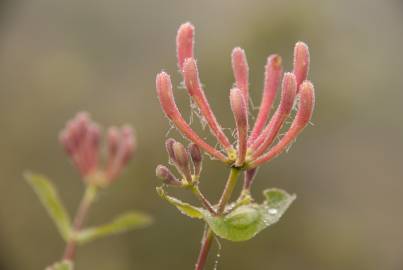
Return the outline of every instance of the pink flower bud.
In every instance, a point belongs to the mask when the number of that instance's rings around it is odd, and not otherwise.
[[[247,147],[248,123],[248,119],[247,108],[245,102],[244,96],[241,91],[241,90],[237,88],[233,88],[230,92],[230,101],[231,107],[234,117],[236,123],[237,131],[238,142],[237,157],[236,166],[242,166],[245,160]]]
[[[200,109],[200,111],[205,118],[210,128],[211,133],[215,136],[220,144],[227,150],[233,148],[218,122],[208,102],[200,83],[198,71],[197,67],[196,62],[193,58],[189,58],[185,60],[183,68],[183,75],[185,84],[189,94],[198,106]]]
[[[176,43],[177,49],[177,56],[178,66],[181,72],[183,69],[183,64],[185,60],[185,59],[193,57],[194,35],[194,26],[190,23],[189,22],[181,25],[177,33]]]
[[[173,149],[173,145],[176,141],[172,138],[170,138],[166,140],[165,144],[166,150],[168,154],[170,162],[173,164],[175,164],[175,157]]]
[[[289,129],[279,142],[264,155],[260,157],[253,161],[250,167],[252,168],[260,165],[271,160],[276,157],[284,151],[288,146],[299,134],[305,127],[309,122],[312,116],[315,100],[314,92],[314,88],[311,82],[306,81],[301,84],[300,88],[299,97],[299,105],[297,113]]]
[[[238,47],[237,47],[233,49],[232,56],[232,68],[236,83],[236,87],[240,89],[244,96],[245,100],[246,106],[248,106],[249,98],[249,69],[246,56],[244,50]]]
[[[114,181],[119,175],[127,164],[131,158],[135,149],[135,142],[132,128],[127,125],[120,129],[113,127],[109,129],[108,134],[108,160],[106,170],[106,177],[110,183],[111,182]]]
[[[307,79],[308,73],[309,72],[310,56],[308,47],[303,41],[302,43],[301,41],[296,43],[294,50],[294,66],[293,73],[295,74],[297,83],[297,88],[299,92],[299,87],[301,83]]]
[[[108,159],[112,160],[116,155],[118,149],[119,139],[119,130],[115,127],[111,127],[108,129],[107,136],[108,155]]]
[[[164,182],[165,184],[173,186],[180,186],[182,185],[181,181],[177,179],[167,167],[162,165],[158,165],[156,169],[156,176]]]
[[[186,176],[184,172],[182,171],[188,172],[186,171],[190,171],[190,169],[188,169],[189,159],[188,154],[184,148],[184,146],[180,143],[176,141],[172,138],[170,138],[166,140],[165,144],[166,150],[168,154],[170,163],[176,167],[181,174],[185,176],[186,179],[192,179],[188,177],[192,173],[188,173]],[[173,145],[177,144],[175,147]]]
[[[172,146],[175,158],[176,166],[178,170],[184,177],[188,183],[192,183],[192,178],[191,174],[190,165],[189,154],[186,149],[181,143],[177,142],[175,142]]]
[[[284,76],[282,86],[282,93],[280,103],[277,109],[269,123],[254,143],[251,148],[255,150],[253,153],[253,158],[260,156],[272,143],[278,134],[281,128],[285,121],[289,116],[293,107],[294,102],[297,88],[296,84],[296,80],[294,74],[290,73],[286,73]]]
[[[136,145],[133,128],[128,125],[126,125],[122,127],[122,147],[125,149],[121,151],[125,152],[124,153],[122,159],[122,164],[123,166],[127,164],[127,162],[131,159],[136,147]]]
[[[93,122],[91,120],[88,113],[84,112],[79,112],[72,120],[67,123],[65,128],[61,133],[59,139],[66,152],[70,157],[82,176],[85,177],[96,170],[98,165],[99,145],[100,134],[98,126]]]
[[[261,133],[265,125],[270,114],[271,109],[276,95],[277,89],[279,85],[283,70],[282,69],[282,58],[278,55],[270,55],[267,60],[267,63],[265,67],[265,76],[263,94],[261,103],[257,118],[256,119],[254,127],[250,136],[248,140],[248,145],[251,145]]]
[[[199,176],[201,172],[202,168],[202,154],[200,149],[196,144],[192,143],[188,145],[188,151],[191,157],[193,163],[194,169],[194,175]]]
[[[222,161],[226,160],[225,156],[219,151],[208,144],[194,132],[191,128],[183,118],[178,109],[175,102],[172,91],[172,86],[171,81],[169,75],[164,72],[157,75],[156,83],[157,93],[162,108],[165,114],[186,137],[193,142],[199,146],[208,153],[214,157]]]

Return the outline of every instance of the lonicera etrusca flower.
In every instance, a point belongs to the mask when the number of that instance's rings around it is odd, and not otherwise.
[[[281,57],[275,54],[268,56],[265,68],[265,77],[262,98],[259,111],[253,126],[249,121],[249,68],[244,50],[238,47],[232,51],[232,67],[236,85],[229,91],[230,105],[235,119],[237,139],[235,143],[231,143],[218,122],[209,104],[201,84],[193,50],[194,44],[194,26],[187,22],[179,27],[176,41],[178,66],[188,93],[200,110],[201,114],[206,121],[212,134],[216,139],[220,147],[218,148],[212,146],[196,133],[184,119],[175,103],[170,76],[165,71],[158,74],[156,80],[156,88],[161,106],[165,114],[184,136],[211,156],[232,166],[247,170],[246,177],[252,179],[256,168],[264,163],[268,162],[283,152],[291,144],[310,121],[313,111],[315,99],[313,85],[307,78],[308,74],[310,57],[307,45],[301,41],[295,45],[293,71],[283,73]],[[291,117],[294,107],[296,112],[291,124],[280,139],[275,143],[285,123]],[[270,115],[275,99],[278,88],[281,88],[281,95],[277,109]],[[174,183],[170,176],[165,177]]]
[[[92,121],[88,113],[80,112],[71,120],[67,123],[65,128],[60,134],[60,141],[75,166],[84,180],[100,186],[106,185],[114,181],[121,172],[131,158],[135,149],[135,142],[132,128],[128,126],[124,126],[120,128],[114,127],[109,128],[107,134],[107,161],[104,167],[100,163],[100,129],[98,125]]]

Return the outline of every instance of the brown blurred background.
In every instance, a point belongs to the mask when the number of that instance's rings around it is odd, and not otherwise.
[[[312,62],[310,76],[316,87],[317,103],[312,126],[306,129],[291,150],[260,170],[253,192],[261,200],[260,190],[267,187],[280,187],[297,194],[298,198],[280,222],[248,242],[232,243],[222,240],[218,269],[289,270],[335,269],[368,270],[403,270],[403,176],[402,158],[403,148],[403,53],[403,2],[366,0],[314,1],[251,0],[247,1],[173,1],[85,0],[59,1],[47,0],[25,1],[2,0],[0,8],[0,270],[40,270],[61,256],[63,244],[56,230],[32,191],[22,177],[23,171],[27,169],[46,174],[55,182],[70,212],[74,212],[83,189],[77,173],[68,161],[57,141],[58,132],[78,110],[87,110],[102,125],[130,123],[136,128],[139,144],[135,158],[120,180],[103,194],[91,213],[88,223],[94,224],[106,222],[118,213],[132,208],[146,211],[154,216],[156,224],[146,229],[97,241],[80,248],[77,261],[77,269],[117,270],[192,269],[198,250],[203,226],[200,222],[186,218],[157,197],[154,187],[159,184],[154,174],[155,165],[168,161],[163,146],[169,126],[160,109],[154,87],[155,76],[162,68],[172,74],[175,85],[180,82],[175,61],[175,38],[177,27],[186,20],[196,25],[196,51],[202,79],[212,106],[224,127],[234,128],[228,98],[228,90],[233,82],[230,65],[230,53],[233,47],[240,46],[246,49],[251,71],[251,95],[257,105],[260,101],[265,57],[274,52],[282,54],[286,70],[291,70],[293,44],[300,39],[310,45]],[[205,159],[202,188],[212,200],[216,200],[223,186],[227,171],[221,164]],[[176,94],[180,107],[188,107],[189,102],[184,91],[177,88]],[[215,244],[207,269],[212,269],[218,252]],[[187,194],[179,193],[179,197],[192,201]],[[173,129],[168,135],[180,138]]]

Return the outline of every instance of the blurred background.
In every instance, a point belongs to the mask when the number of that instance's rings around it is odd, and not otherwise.
[[[107,222],[118,213],[132,209],[142,210],[154,216],[155,222],[150,228],[96,241],[79,249],[76,269],[119,270],[150,269],[192,269],[199,247],[203,226],[200,222],[183,216],[156,195],[155,186],[160,184],[153,173],[157,164],[168,163],[163,143],[167,136],[180,137],[175,130],[171,130],[159,107],[155,92],[155,76],[162,68],[171,74],[175,85],[180,84],[175,55],[175,36],[178,25],[189,20],[196,25],[196,53],[206,93],[219,120],[230,132],[234,127],[228,99],[228,90],[233,84],[230,61],[232,47],[241,46],[246,50],[251,72],[251,97],[259,105],[266,57],[272,53],[282,54],[285,70],[291,70],[293,46],[298,39],[308,42],[311,52],[311,66],[310,77],[316,86],[317,103],[312,126],[306,129],[290,150],[260,170],[253,191],[256,198],[261,201],[261,190],[267,187],[278,187],[297,194],[298,198],[279,223],[269,228],[250,241],[241,243],[232,243],[222,240],[213,247],[207,269],[212,269],[219,253],[217,269],[290,270],[318,269],[393,270],[403,269],[403,195],[403,173],[402,162],[403,140],[403,72],[403,2],[398,0],[384,1],[366,0],[314,1],[251,0],[215,1],[170,1],[86,0],[56,1],[48,0],[24,1],[2,0],[0,8],[0,270],[38,270],[60,258],[64,245],[52,223],[21,174],[26,170],[47,174],[56,184],[69,211],[73,214],[84,187],[56,139],[64,124],[78,111],[87,110],[103,127],[128,123],[136,128],[139,145],[134,160],[118,182],[102,194],[87,220],[89,225]],[[217,200],[223,187],[228,170],[218,162],[205,158],[201,188],[212,201]],[[189,100],[184,90],[177,87],[175,93],[180,109],[189,117]],[[193,202],[189,194],[170,191],[183,199]]]

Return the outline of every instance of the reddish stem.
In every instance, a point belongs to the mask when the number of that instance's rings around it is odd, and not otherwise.
[[[229,200],[236,184],[240,171],[240,169],[233,167],[228,178],[225,188],[221,196],[218,207],[217,214],[218,216],[223,214],[225,207]],[[203,270],[208,256],[209,251],[211,247],[212,241],[214,234],[210,228],[208,228],[204,235],[200,251],[197,262],[195,266],[195,270]]]
[[[74,219],[72,231],[71,235],[74,235],[76,233],[80,230],[87,215],[91,205],[95,197],[95,194],[96,190],[94,186],[89,185],[87,188],[78,208],[77,213]],[[63,260],[74,261],[76,250],[77,243],[74,237],[70,237],[70,238],[67,243],[64,253],[63,258]]]
[[[201,248],[197,262],[195,266],[195,270],[201,270],[204,268],[212,242],[214,235],[212,231],[208,228],[204,235],[202,244]]]

